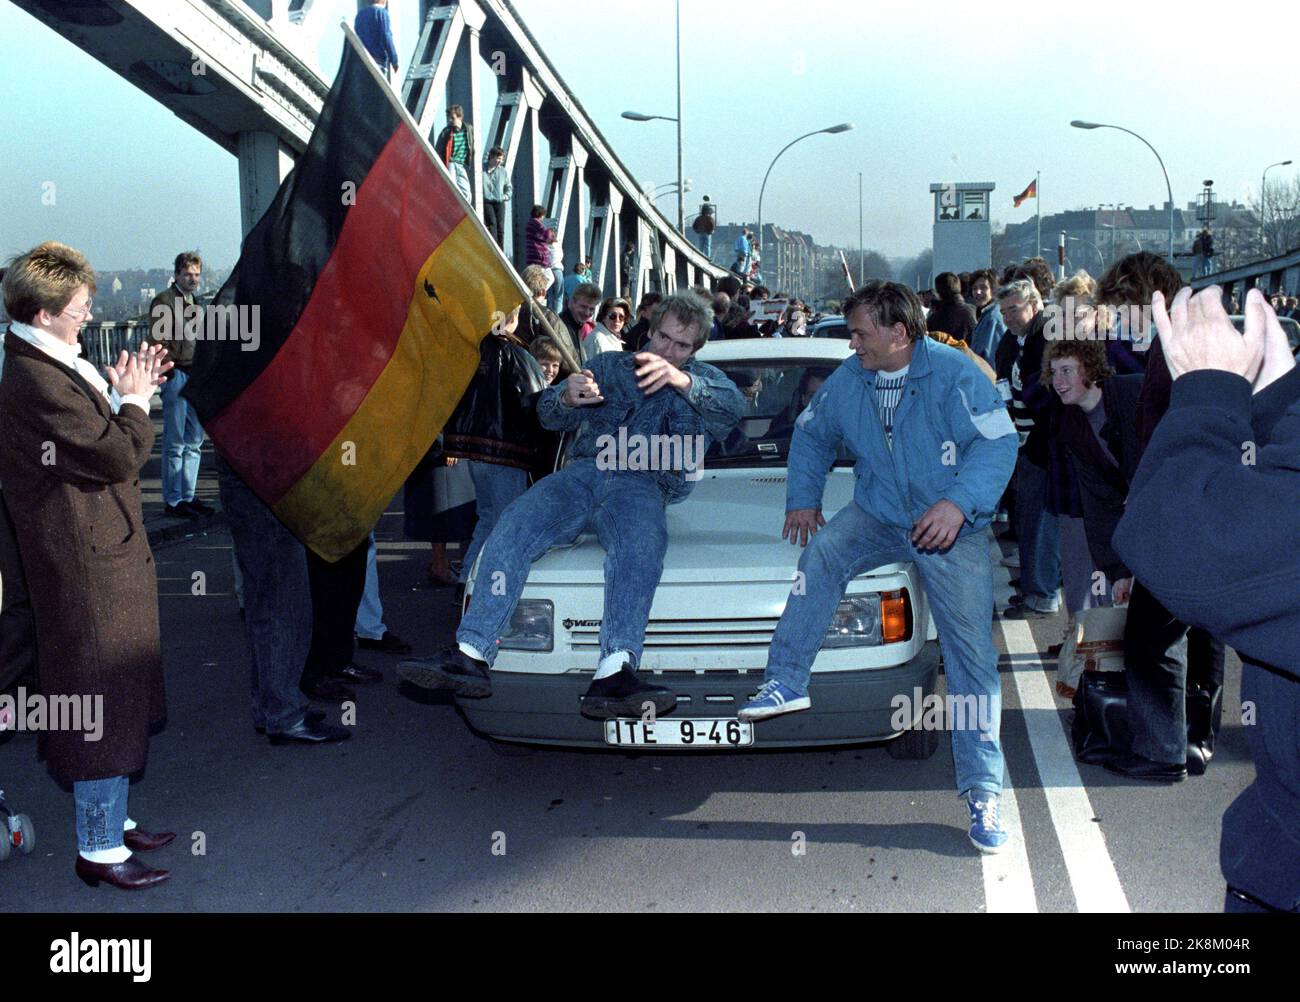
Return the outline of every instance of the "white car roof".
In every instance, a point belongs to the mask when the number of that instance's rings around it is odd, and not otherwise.
[[[762,338],[725,340],[706,343],[696,355],[701,361],[713,364],[742,361],[747,362],[751,361],[775,364],[785,360],[808,360],[840,362],[852,353],[847,340],[802,337],[798,338]]]

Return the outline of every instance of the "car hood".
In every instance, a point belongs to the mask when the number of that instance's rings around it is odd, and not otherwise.
[[[667,507],[668,544],[661,583],[721,583],[792,581],[800,551],[781,538],[786,500],[785,468],[707,471],[684,502]],[[553,548],[533,565],[528,584],[594,584],[603,582],[604,551],[593,534],[585,533],[570,545]],[[828,479],[823,509],[827,519],[852,499],[854,482],[852,470],[836,469]],[[878,570],[893,573],[906,565],[890,564]]]

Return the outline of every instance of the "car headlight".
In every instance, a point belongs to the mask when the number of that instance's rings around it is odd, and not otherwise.
[[[526,599],[518,602],[508,627],[500,642],[500,650],[548,652],[553,651],[553,632],[554,614],[553,603],[548,600],[531,600]]]
[[[828,649],[862,646],[874,646],[882,644],[881,617],[881,597],[877,594],[861,596],[846,597],[839,605],[822,645],[823,649]]]

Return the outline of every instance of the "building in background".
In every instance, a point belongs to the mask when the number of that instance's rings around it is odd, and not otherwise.
[[[952,182],[930,184],[933,201],[933,273],[930,277],[931,283],[935,274],[946,272],[961,273],[989,267],[992,253],[992,231],[990,219],[990,202],[995,186],[992,182]]]

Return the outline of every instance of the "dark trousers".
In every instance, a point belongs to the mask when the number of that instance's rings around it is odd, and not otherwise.
[[[221,503],[228,523],[243,584],[246,635],[250,657],[250,686],[254,724],[272,733],[284,732],[302,720],[308,702],[297,687],[310,638],[310,604],[305,549],[257,495],[218,456],[217,463]]]
[[[310,649],[302,673],[303,684],[337,674],[352,662],[355,646],[354,629],[358,610],[364,590],[368,545],[368,539],[364,539],[354,550],[335,563],[329,563],[310,550],[306,551],[312,610],[312,629]]]
[[[14,526],[0,495],[0,690],[4,690],[17,681],[34,678],[36,660],[35,625]]]
[[[1132,751],[1154,762],[1183,764],[1186,760],[1188,741],[1208,742],[1211,750],[1219,725],[1225,656],[1224,646],[1200,629],[1190,631],[1187,625],[1174,618],[1140,582],[1134,582],[1125,629],[1125,663],[1128,688],[1128,716],[1133,742]],[[1189,734],[1189,688],[1195,718],[1192,722],[1194,733]]]
[[[487,228],[497,241],[499,247],[504,250],[504,202],[484,200],[484,221]]]

